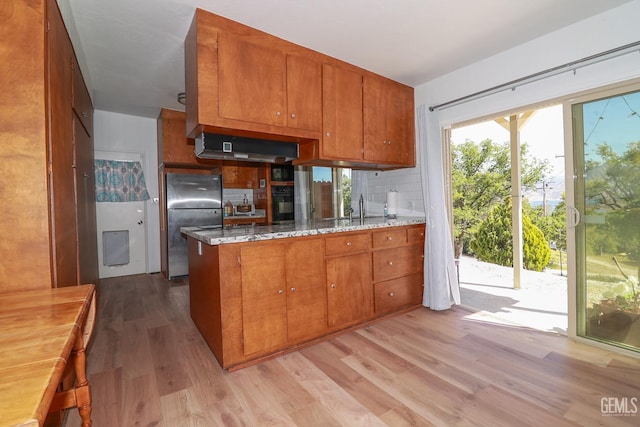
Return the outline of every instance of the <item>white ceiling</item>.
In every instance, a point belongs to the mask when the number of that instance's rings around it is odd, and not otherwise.
[[[196,7],[202,8],[407,84],[415,86],[563,27],[626,3],[631,0],[69,0],[86,60],[96,109],[156,118],[161,107],[183,109],[176,101],[177,93],[184,91],[183,42]]]

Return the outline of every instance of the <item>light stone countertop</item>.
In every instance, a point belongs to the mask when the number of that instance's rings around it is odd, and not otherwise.
[[[399,217],[395,219],[386,219],[382,217],[366,217],[363,225],[357,217],[352,220],[328,220],[303,224],[260,226],[239,226],[214,229],[203,227],[184,227],[180,229],[182,233],[209,245],[216,245],[297,237],[363,230],[425,223],[425,217]]]

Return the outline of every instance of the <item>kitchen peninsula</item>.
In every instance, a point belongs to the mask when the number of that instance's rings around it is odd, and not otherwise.
[[[319,340],[337,332],[364,324],[379,318],[418,307],[422,301],[425,222],[424,217],[408,217],[390,220],[380,217],[366,219],[362,225],[359,220],[331,220],[308,224],[208,229],[204,227],[188,227],[181,230],[189,239],[189,276],[191,317],[222,367],[226,369],[236,369]]]

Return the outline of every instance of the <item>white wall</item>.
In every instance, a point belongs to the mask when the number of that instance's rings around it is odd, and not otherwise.
[[[416,88],[416,105],[425,104],[430,106],[445,102],[538,72],[640,40],[640,27],[637,23],[640,12],[640,0],[635,0],[622,6],[577,23],[438,78]],[[569,72],[474,101],[430,114],[431,135],[439,134],[440,127],[471,119],[520,107],[630,79],[640,76],[640,55],[637,51],[622,57],[576,70],[575,74]]]
[[[415,88],[415,105],[432,106],[483,90],[541,71],[640,40],[640,26],[637,21],[640,16],[640,0],[635,0],[620,7],[577,23],[433,80]],[[636,51],[629,55],[577,70],[575,75],[570,72],[465,104],[428,114],[428,141],[432,144],[440,144],[441,128],[460,122],[542,102],[610,84],[640,77],[640,53]],[[371,172],[367,173],[369,191],[369,212],[381,211],[386,191],[393,188],[398,191],[400,213],[424,212],[419,175],[419,164],[416,168],[377,173]],[[416,150],[422,150],[418,140]]]
[[[146,201],[146,216],[145,220],[147,237],[147,273],[160,272],[160,251],[159,204],[153,200],[159,196],[157,169],[157,128],[155,119],[146,118],[96,110],[94,116],[94,142],[96,151],[109,151],[132,152],[141,154],[146,184],[150,195],[150,200]]]

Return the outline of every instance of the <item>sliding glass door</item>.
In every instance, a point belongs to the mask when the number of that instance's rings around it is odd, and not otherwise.
[[[576,331],[577,335],[640,352],[640,287],[638,283],[640,267],[640,87],[636,86],[617,93],[608,93],[597,98],[579,99],[571,105],[573,144],[573,205],[576,210],[571,217],[575,226]]]

